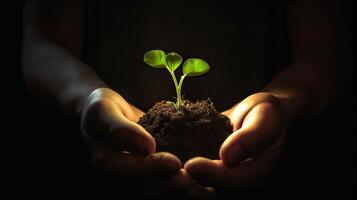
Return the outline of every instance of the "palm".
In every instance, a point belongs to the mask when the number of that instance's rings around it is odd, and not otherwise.
[[[206,158],[195,158],[186,163],[185,167],[188,172],[199,181],[207,185],[224,188],[243,188],[252,186],[260,182],[268,175],[280,150],[284,140],[285,126],[285,122],[281,116],[281,112],[277,100],[269,94],[263,93],[259,93],[249,97],[231,109],[224,112],[231,120],[233,127],[233,132],[225,141],[222,145],[220,151],[220,160],[210,160]]]
[[[173,155],[165,152],[161,152],[155,153],[155,142],[153,137],[142,127],[135,122],[144,114],[138,109],[126,102],[120,95],[113,91],[108,89],[98,89],[90,95],[83,110],[81,124],[83,137],[90,147],[92,159],[94,163],[99,169],[109,173],[120,179],[123,178],[127,180],[134,180],[142,184],[135,184],[136,189],[140,195],[156,196],[178,190],[182,190],[190,186],[191,182],[190,178],[185,171],[181,170],[181,163],[179,159]]]

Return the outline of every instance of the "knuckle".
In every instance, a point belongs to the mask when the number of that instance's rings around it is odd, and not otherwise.
[[[272,103],[268,102],[264,102],[257,105],[257,107],[262,111],[260,112],[264,112],[261,114],[265,114],[265,113],[269,115],[277,114],[277,112],[276,108]]]
[[[106,99],[102,98],[97,98],[90,101],[90,102],[87,109],[87,112],[98,112],[103,110],[107,108],[108,107],[108,103]]]
[[[94,100],[88,105],[87,109],[83,112],[81,122],[82,129],[86,131],[86,133],[90,136],[98,136],[98,134],[102,134],[109,131],[107,126],[105,122],[106,118],[106,113],[109,107],[108,103],[102,99],[99,98]]]

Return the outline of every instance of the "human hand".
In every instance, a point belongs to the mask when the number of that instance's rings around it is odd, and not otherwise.
[[[188,161],[184,167],[189,174],[200,183],[207,186],[224,189],[246,189],[253,188],[260,184],[269,175],[275,161],[283,145],[285,137],[285,132],[289,121],[289,117],[285,111],[280,100],[269,93],[257,93],[250,96],[235,106],[223,113],[229,117],[233,125],[233,133],[225,140],[220,149],[220,160],[212,160],[200,157],[194,158]]]
[[[92,92],[87,99],[82,111],[81,120],[81,124],[82,136],[89,147],[94,165],[101,170],[111,174],[118,178],[133,181],[135,186],[134,190],[141,196],[156,196],[184,190],[190,186],[191,180],[189,176],[185,171],[181,169],[181,162],[177,157],[169,153],[163,152],[155,153],[155,142],[153,137],[142,127],[136,123],[144,113],[127,102],[117,93],[109,89],[104,88],[100,88]]]

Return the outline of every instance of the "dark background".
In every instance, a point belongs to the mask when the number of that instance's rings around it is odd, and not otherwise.
[[[5,160],[1,162],[6,176],[5,185],[14,190],[13,195],[32,195],[41,196],[67,194],[85,194],[94,192],[93,188],[98,185],[95,173],[90,164],[87,152],[81,141],[78,121],[72,120],[52,109],[39,100],[32,97],[26,92],[21,75],[21,68],[22,6],[20,1],[3,7],[6,12],[2,12],[2,33],[6,35],[2,37],[3,57],[1,71],[3,84],[1,97],[2,101],[2,146]],[[262,192],[289,197],[312,195],[335,194],[341,196],[352,194],[356,186],[355,182],[356,158],[355,152],[356,141],[354,136],[356,132],[355,91],[355,72],[351,81],[343,92],[343,96],[318,116],[306,122],[302,122],[290,128],[285,149],[277,163],[271,178]],[[353,40],[353,56],[356,57],[355,44],[355,11],[351,3],[345,3],[345,22],[349,28],[349,32]]]

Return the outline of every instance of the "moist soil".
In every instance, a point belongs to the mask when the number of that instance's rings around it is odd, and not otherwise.
[[[184,162],[193,157],[202,156],[212,159],[217,159],[220,147],[223,142],[232,131],[232,126],[229,118],[223,115],[215,109],[213,103],[209,100],[205,100],[193,102],[184,99],[182,107],[177,110],[172,103],[165,101],[161,101],[157,103],[143,116],[139,119],[138,123],[154,136],[157,146],[157,151],[165,151],[173,153],[177,156]]]

